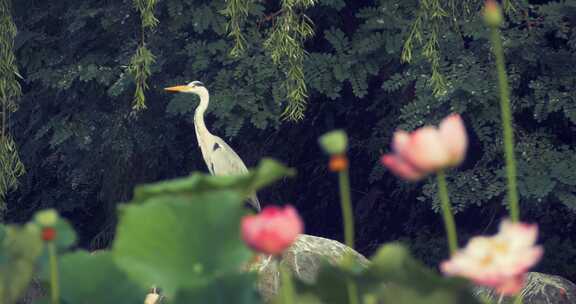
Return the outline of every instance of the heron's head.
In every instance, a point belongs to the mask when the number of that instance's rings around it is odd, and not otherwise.
[[[182,85],[170,87],[165,88],[165,90],[171,92],[190,93],[198,95],[200,95],[208,92],[203,83],[199,81],[192,81],[186,85]]]

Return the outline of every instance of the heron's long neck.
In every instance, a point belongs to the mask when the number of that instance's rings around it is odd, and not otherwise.
[[[211,135],[211,134],[207,128],[204,121],[204,114],[208,106],[209,102],[209,96],[208,92],[201,92],[197,95],[200,97],[200,103],[198,107],[196,108],[194,118],[194,124],[197,135],[199,139],[201,134],[207,134]]]

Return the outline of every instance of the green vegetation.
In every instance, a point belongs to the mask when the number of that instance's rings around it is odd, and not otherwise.
[[[241,216],[247,214],[242,204],[250,189],[258,190],[281,178],[293,175],[293,171],[272,160],[264,160],[250,175],[239,177],[218,177],[195,174],[189,177],[155,184],[139,186],[140,196],[121,208],[117,235],[111,250],[91,254],[82,250],[71,250],[74,241],[73,230],[62,218],[55,218],[56,239],[42,243],[39,237],[41,231],[47,227],[39,217],[22,228],[0,225],[0,270],[0,296],[5,304],[13,304],[22,295],[23,289],[31,278],[32,266],[43,260],[39,257],[46,246],[58,247],[60,279],[55,285],[60,296],[48,303],[141,303],[148,288],[160,282],[167,303],[228,303],[231,299],[240,304],[263,303],[255,288],[256,273],[242,271],[250,263],[251,253],[241,240],[238,232]],[[322,265],[317,283],[309,284],[298,281],[294,302],[284,302],[281,294],[273,303],[347,303],[347,288],[339,288],[351,279],[362,287],[358,295],[362,298],[378,298],[397,303],[426,303],[435,304],[478,303],[463,280],[443,278],[413,259],[405,248],[398,244],[389,244],[380,249],[367,269],[350,262],[337,266]],[[46,263],[40,263],[43,283],[54,282]],[[394,289],[387,288],[383,283],[394,284]],[[5,277],[7,271],[18,276]],[[39,303],[47,303],[48,295]],[[213,241],[216,234],[219,241]]]

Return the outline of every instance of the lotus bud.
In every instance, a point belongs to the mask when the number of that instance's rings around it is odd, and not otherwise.
[[[484,19],[486,23],[487,24],[492,27],[498,27],[502,24],[503,20],[503,18],[502,11],[500,6],[496,1],[492,0],[487,0],[485,3],[484,14],[483,12]]]
[[[340,130],[335,130],[325,134],[319,138],[319,142],[324,151],[330,155],[339,155],[345,153],[347,149],[348,141],[347,135],[344,131]]]
[[[58,218],[59,217],[57,212],[53,209],[46,209],[48,210],[43,210],[36,213],[35,217],[35,221],[41,226],[46,227],[50,227],[56,225]]]

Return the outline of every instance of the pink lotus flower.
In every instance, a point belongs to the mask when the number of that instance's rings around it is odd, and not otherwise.
[[[537,226],[521,223],[513,223],[506,220],[500,224],[500,232],[492,237],[481,236],[472,238],[464,249],[460,250],[449,260],[442,263],[440,268],[442,272],[448,275],[465,277],[480,285],[488,286],[505,295],[514,295],[521,291],[523,286],[526,272],[541,259],[544,250],[535,244],[538,231]]]
[[[289,205],[284,208],[273,206],[269,206],[263,209],[261,213],[256,215],[246,216],[242,219],[241,228],[242,238],[250,247],[259,252],[267,254],[279,255],[286,249],[296,240],[297,236],[303,232],[303,223],[297,212],[292,206]]]
[[[439,128],[428,126],[420,128],[411,133],[400,130],[395,132],[392,145],[394,153],[384,155],[381,160],[382,164],[387,167],[395,174],[409,181],[416,181],[435,171],[460,164],[464,158],[468,143],[468,140],[463,122],[459,114],[452,114],[441,121]]]

